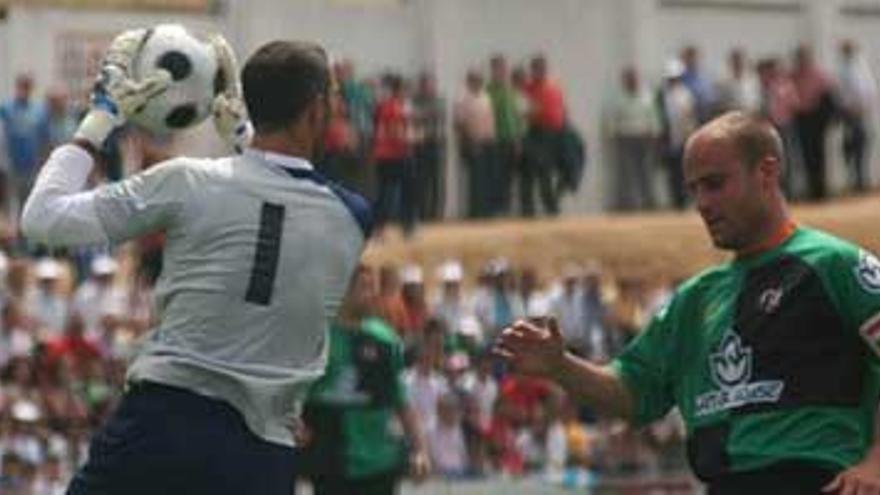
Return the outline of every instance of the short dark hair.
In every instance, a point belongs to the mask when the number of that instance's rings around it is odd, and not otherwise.
[[[242,71],[242,81],[244,98],[250,118],[257,132],[271,132],[282,128],[299,119],[316,96],[329,94],[331,77],[328,59],[325,50],[315,43],[290,41],[274,41],[260,47],[247,61]]]

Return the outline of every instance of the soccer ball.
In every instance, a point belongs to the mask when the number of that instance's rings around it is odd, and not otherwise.
[[[205,38],[195,35],[179,24],[163,24],[154,27],[133,62],[131,70],[133,79],[139,80],[159,69],[167,70],[172,75],[172,82],[166,91],[152,99],[129,118],[132,122],[157,134],[167,134],[199,124],[210,115],[212,102],[216,94],[223,91],[226,82],[222,76],[215,51]]]

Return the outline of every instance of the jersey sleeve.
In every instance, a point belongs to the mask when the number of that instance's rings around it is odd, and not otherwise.
[[[143,172],[116,183],[106,185],[95,190],[95,210],[105,232],[110,240],[119,242],[131,239],[143,234],[167,229],[172,226],[179,220],[188,196],[188,184],[185,164],[180,160],[171,160],[157,165]]]
[[[633,421],[638,426],[644,425],[665,416],[674,404],[673,379],[670,373],[670,360],[673,356],[671,349],[674,328],[673,319],[673,301],[655,316],[644,330],[637,336],[611,364],[611,368],[623,381],[630,392],[634,402]]]
[[[848,327],[856,331],[871,349],[875,361],[880,361],[880,259],[874,254],[866,250],[854,247],[836,257],[835,261],[826,272],[826,277],[831,281],[832,296],[836,301],[840,312]]]

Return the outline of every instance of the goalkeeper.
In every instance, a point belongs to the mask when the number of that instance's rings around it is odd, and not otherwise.
[[[215,160],[175,158],[116,184],[83,190],[94,163],[94,154],[112,129],[169,86],[165,72],[136,82],[128,72],[146,30],[133,30],[118,36],[107,51],[91,107],[71,143],[53,150],[23,210],[22,231],[31,240],[54,246],[121,242],[149,232],[165,231],[167,239],[163,271],[156,289],[157,322],[128,369],[126,391],[117,410],[93,438],[87,462],[73,478],[68,494],[291,494],[294,489],[294,436],[292,430],[309,384],[322,375],[325,366],[328,322],[334,318],[371,227],[370,213],[365,200],[328,182],[314,171],[328,119],[332,84],[326,55],[320,47],[307,43],[273,42],[262,47],[245,63],[240,82],[231,48],[218,36],[212,40],[227,81],[233,81],[214,103],[214,121],[219,133],[244,154]],[[247,113],[255,131],[251,141]]]

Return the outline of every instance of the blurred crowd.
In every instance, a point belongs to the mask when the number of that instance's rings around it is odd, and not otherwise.
[[[567,265],[560,273],[540,274],[526,266],[516,268],[497,258],[475,273],[466,273],[461,264],[452,260],[437,267],[430,286],[422,266],[380,266],[369,313],[394,329],[405,350],[401,381],[423,430],[435,477],[451,480],[480,478],[535,476],[552,483],[585,487],[601,476],[653,473],[683,469],[683,429],[675,416],[646,431],[633,431],[621,423],[604,420],[569,400],[563,391],[548,382],[511,374],[491,353],[491,341],[502,328],[518,318],[549,314],[556,315],[572,351],[598,362],[608,362],[667,299],[672,285],[665,281],[616,278],[594,263]],[[136,349],[137,340],[151,325],[151,276],[130,249],[111,256],[97,251],[86,264],[69,255],[42,258],[0,256],[0,308],[0,493],[49,495],[62,494],[71,473],[85,459],[90,434],[106,417],[123,390],[126,360]]]
[[[564,486],[593,486],[603,477],[677,473],[684,470],[683,423],[674,415],[645,431],[634,431],[623,423],[596,417],[593,412],[573,402],[562,389],[548,381],[514,374],[490,351],[496,334],[517,319],[551,315],[557,318],[570,350],[597,363],[608,363],[668,299],[672,285],[665,281],[614,277],[593,262],[582,265],[569,263],[558,273],[540,274],[528,266],[515,267],[503,259],[493,259],[475,273],[466,273],[460,263],[452,259],[434,268],[433,284],[428,284],[424,267],[416,265],[397,266],[385,265],[374,269],[375,296],[363,318],[379,318],[396,332],[405,349],[401,380],[424,433],[435,476],[451,481],[490,477],[532,477]],[[353,411],[365,406],[351,405]]]
[[[450,106],[439,93],[433,76],[425,72],[410,80],[399,73],[387,73],[378,78],[357,78],[352,61],[342,61],[334,67],[341,95],[334,104],[334,118],[326,140],[327,158],[321,167],[327,174],[375,199],[380,228],[390,221],[399,222],[406,232],[411,232],[417,220],[438,220],[443,216],[446,178],[447,114],[451,114],[462,171],[460,184],[466,201],[465,216],[469,218],[486,218],[515,215],[534,216],[541,210],[547,215],[558,215],[560,196],[577,190],[586,158],[583,143],[568,119],[565,98],[560,85],[551,75],[546,56],[536,55],[524,65],[511,68],[505,56],[497,53],[486,66],[468,71],[459,96]]]
[[[151,292],[147,279],[131,275],[129,264],[102,253],[95,253],[81,273],[68,257],[12,258],[0,253],[0,406],[0,494],[54,495],[63,493],[73,470],[84,460],[92,431],[104,421],[123,389],[125,366],[139,338],[149,327],[151,318]]]
[[[791,57],[775,56],[752,60],[743,49],[732,49],[728,55],[725,74],[715,79],[703,70],[699,49],[695,46],[686,46],[678,57],[667,62],[660,85],[653,90],[645,85],[636,68],[627,66],[621,73],[619,89],[606,110],[603,124],[605,137],[612,143],[613,158],[609,163],[615,183],[612,206],[620,210],[651,209],[660,205],[654,176],[659,164],[666,178],[667,204],[684,209],[688,200],[681,173],[684,146],[690,134],[709,119],[729,110],[742,110],[762,114],[777,127],[784,141],[787,157],[784,185],[789,197],[795,200],[822,201],[830,197],[828,134],[837,125],[842,132],[840,151],[847,170],[847,190],[857,193],[865,192],[874,185],[870,176],[871,132],[875,124],[878,91],[877,82],[864,55],[853,41],[843,40],[838,47],[836,71],[831,71],[818,64],[809,46],[797,46]]]

